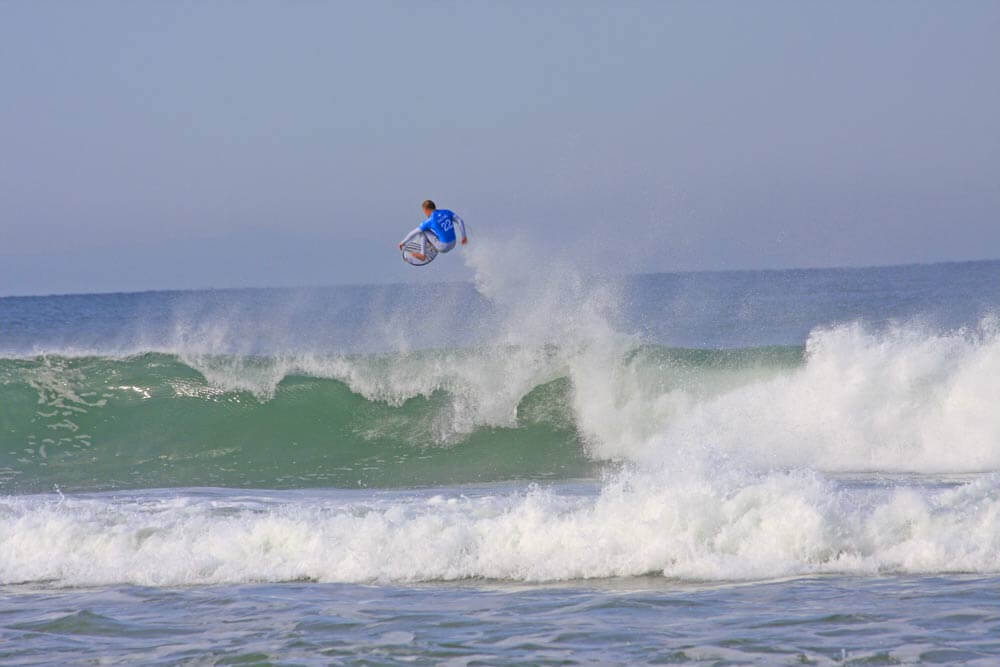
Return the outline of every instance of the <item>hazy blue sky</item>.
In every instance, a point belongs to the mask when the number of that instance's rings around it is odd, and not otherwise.
[[[402,264],[395,244],[419,219],[419,202],[427,196],[464,214],[476,239],[528,234],[553,253],[578,252],[590,263],[595,245],[614,243],[604,260],[623,271],[881,264],[1000,257],[1000,2],[300,2],[61,2],[0,0],[0,294],[468,278],[468,270],[452,255],[420,270]]]

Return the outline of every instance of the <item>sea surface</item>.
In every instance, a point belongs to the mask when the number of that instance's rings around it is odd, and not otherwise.
[[[476,276],[472,283],[192,291],[0,298],[0,664],[574,664],[579,663],[834,664],[1000,663],[1000,261],[847,269],[593,276],[558,261],[527,267],[498,266],[488,251],[466,257]]]

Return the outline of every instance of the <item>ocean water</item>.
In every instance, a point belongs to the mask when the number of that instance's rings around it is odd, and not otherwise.
[[[559,262],[501,267],[486,243],[466,255],[475,283],[0,298],[0,663],[9,664],[595,663],[850,664],[998,663],[1000,652],[1000,261],[863,269],[592,276]]]

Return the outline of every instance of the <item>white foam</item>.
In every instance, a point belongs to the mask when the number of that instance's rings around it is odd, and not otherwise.
[[[175,585],[306,579],[336,582],[406,582],[479,578],[521,581],[545,581],[655,574],[682,579],[744,580],[828,573],[1000,573],[1000,479],[991,476],[942,492],[916,488],[880,491],[851,491],[811,473],[772,473],[765,476],[665,474],[624,475],[593,496],[567,495],[540,489],[514,494],[475,498],[416,495],[406,499],[361,501],[188,498],[169,500],[143,498],[42,499],[34,496],[0,500],[0,583],[50,581],[62,585],[136,584]]]
[[[762,467],[810,466],[825,470],[870,470],[934,472],[987,471],[1000,469],[1000,383],[1000,335],[991,319],[974,331],[928,332],[915,327],[898,327],[877,333],[855,324],[814,331],[810,337],[803,367],[751,379],[732,389],[699,397],[697,386],[666,393],[647,393],[617,387],[602,398],[600,391],[576,392],[597,402],[578,406],[581,422],[595,433],[595,451],[601,456],[653,462],[710,451],[738,457],[747,465]],[[619,422],[643,419],[657,421],[657,434],[648,438],[628,436],[628,425]],[[636,404],[627,415],[610,402],[632,395]],[[590,412],[601,416],[586,419]]]

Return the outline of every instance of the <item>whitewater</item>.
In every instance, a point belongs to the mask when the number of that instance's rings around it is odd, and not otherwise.
[[[88,611],[20,619],[17,631],[130,635],[119,625],[144,624],[130,598],[182,597],[188,614],[210,618],[213,595],[273,596],[299,591],[276,615],[321,614],[330,597],[351,601],[331,614],[346,618],[360,597],[384,598],[385,609],[365,620],[388,629],[373,634],[340,618],[356,653],[430,659],[448,640],[432,627],[466,621],[479,630],[461,656],[483,655],[483,643],[511,642],[507,659],[532,659],[531,645],[585,641],[565,628],[588,625],[613,610],[631,619],[615,641],[659,642],[675,660],[839,660],[851,655],[877,660],[984,659],[993,653],[978,639],[998,624],[1000,609],[993,593],[1000,567],[1000,261],[838,270],[591,276],[557,260],[523,266],[499,265],[487,241],[466,256],[476,275],[474,284],[0,298],[0,582],[11,606],[52,594]],[[523,628],[503,631],[477,608],[499,601],[529,607],[546,641]],[[684,626],[682,610],[706,606],[742,629],[737,644],[714,635],[718,628]],[[242,643],[231,655],[268,654],[267,642],[291,648],[309,628]],[[978,633],[950,630],[954,614],[965,614]],[[437,289],[441,307],[428,314],[419,295]],[[409,606],[417,621],[403,625],[396,611]],[[537,611],[538,596],[565,603]],[[662,621],[677,631],[666,637],[654,628]],[[901,595],[914,601],[911,609],[892,604]],[[592,646],[593,661],[615,660]]]

